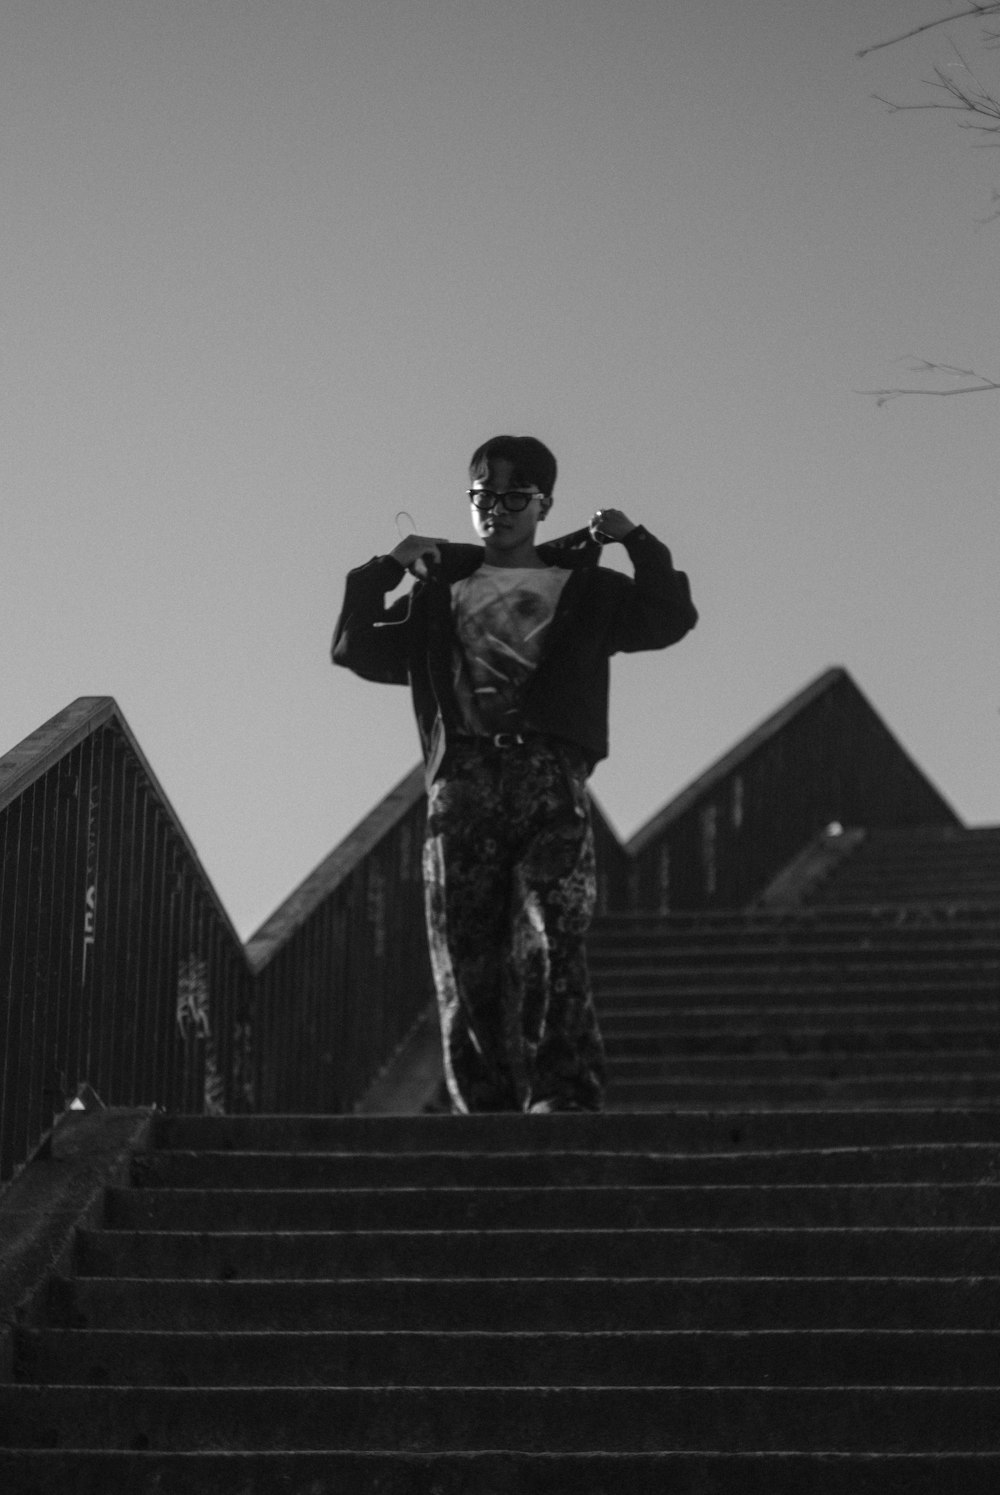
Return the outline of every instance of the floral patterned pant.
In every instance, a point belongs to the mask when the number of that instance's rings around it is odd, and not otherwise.
[[[594,847],[584,769],[562,750],[542,741],[500,749],[462,743],[450,768],[430,789],[424,863],[427,924],[441,1020],[445,1074],[454,1112],[601,1109],[605,1077],[604,1053],[590,989],[584,944],[596,897]]]

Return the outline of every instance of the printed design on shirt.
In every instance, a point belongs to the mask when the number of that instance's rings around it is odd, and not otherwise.
[[[513,723],[525,687],[538,664],[546,634],[568,574],[564,569],[483,568],[453,587],[453,610],[459,648],[456,652],[454,684],[469,730],[493,732]]]

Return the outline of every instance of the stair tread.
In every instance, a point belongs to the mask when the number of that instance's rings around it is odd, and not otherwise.
[[[383,1444],[426,1450],[481,1447],[485,1425],[491,1442],[507,1448],[587,1451],[593,1448],[695,1448],[739,1450],[750,1440],[757,1446],[785,1449],[793,1431],[808,1442],[820,1441],[846,1451],[895,1450],[903,1439],[909,1451],[990,1449],[995,1427],[997,1385],[945,1386],[772,1386],[752,1381],[738,1386],[678,1385],[590,1387],[534,1385],[530,1380],[515,1386],[371,1387],[36,1387],[0,1385],[0,1403],[12,1440],[23,1446],[51,1439],[51,1406],[59,1409],[61,1439],[94,1448],[99,1438],[127,1449],[138,1433],[153,1449],[212,1445],[225,1447],[346,1449]]]
[[[315,1452],[246,1452],[219,1450],[178,1453],[65,1449],[57,1451],[0,1450],[0,1472],[8,1495],[36,1495],[40,1487],[78,1495],[121,1489],[137,1495],[189,1495],[192,1488],[228,1495],[274,1495],[278,1490],[323,1495],[409,1495],[432,1485],[436,1495],[469,1495],[469,1491],[516,1490],[518,1495],[616,1495],[625,1488],[632,1495],[705,1495],[801,1495],[805,1489],[816,1495],[941,1495],[944,1489],[961,1488],[965,1495],[994,1495],[1000,1480],[1000,1454],[987,1451],[911,1453],[800,1451],[793,1439],[783,1451],[661,1451],[532,1453],[491,1450],[421,1452],[362,1449]]]

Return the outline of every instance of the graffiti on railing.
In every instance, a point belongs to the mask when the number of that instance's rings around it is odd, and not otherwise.
[[[88,958],[96,940],[96,901],[97,893],[96,884],[92,883],[87,886],[85,893],[84,922],[83,928],[81,984],[86,985],[88,973]]]
[[[88,972],[88,961],[96,941],[97,915],[98,824],[97,819],[98,802],[97,786],[93,784],[90,791],[87,815],[87,841],[82,952],[81,985],[86,986]]]
[[[192,1036],[205,1039],[210,1036],[209,998],[206,963],[196,955],[190,955],[181,962],[178,978],[177,1010],[176,1014],[178,1029],[185,1040]]]
[[[220,1075],[210,1021],[210,995],[207,962],[192,953],[181,962],[178,978],[177,1019],[178,1028],[185,1043],[201,1040],[204,1045],[204,1113],[208,1115],[221,1115],[225,1113],[223,1079]]]

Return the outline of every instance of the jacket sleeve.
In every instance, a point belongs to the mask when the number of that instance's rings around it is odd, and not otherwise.
[[[335,628],[331,650],[332,661],[349,669],[363,678],[381,683],[406,684],[408,680],[408,627],[412,594],[408,594],[386,608],[384,595],[398,585],[405,573],[404,569],[392,556],[381,556],[348,573],[343,606]]]
[[[680,640],[695,626],[698,615],[693,603],[686,573],[675,570],[669,548],[639,525],[623,542],[634,567],[634,579],[630,580],[619,573],[603,573],[608,576],[614,575],[619,594],[612,627],[612,650],[624,652],[663,648]]]

